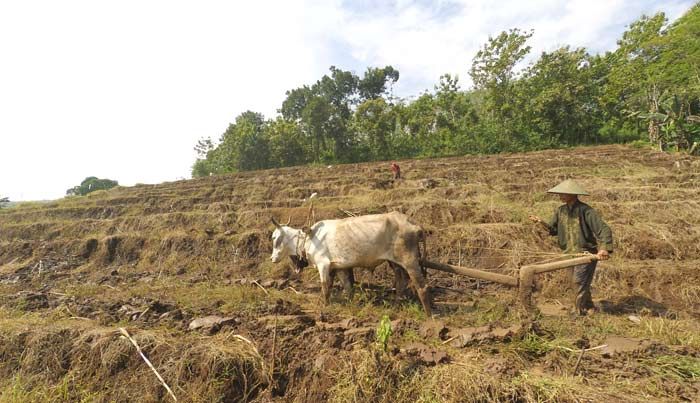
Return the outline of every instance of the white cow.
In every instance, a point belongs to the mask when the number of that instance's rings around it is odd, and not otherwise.
[[[338,272],[345,287],[352,283],[352,269],[356,267],[373,268],[387,260],[395,270],[404,269],[411,281],[427,315],[431,316],[431,303],[428,289],[420,265],[419,243],[424,237],[423,229],[411,223],[406,215],[396,212],[389,213],[320,221],[313,225],[308,233],[276,222],[273,217],[272,221],[276,228],[272,236],[273,248],[271,259],[276,264],[289,255],[295,262],[298,270],[307,265],[315,266],[319,272],[323,297],[328,302],[335,272]],[[405,283],[401,288],[397,283],[397,290],[405,287]]]

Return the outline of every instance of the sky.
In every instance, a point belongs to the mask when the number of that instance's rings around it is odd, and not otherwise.
[[[408,98],[432,89],[443,73],[458,75],[463,89],[471,87],[468,72],[475,53],[490,37],[510,28],[533,30],[531,59],[564,45],[587,48],[591,54],[613,50],[625,27],[642,15],[664,11],[672,22],[695,3],[688,0],[516,0],[410,1],[332,0],[228,1],[128,0],[114,1],[92,0],[0,0],[0,195],[13,201],[58,199],[89,175],[116,180],[123,186],[187,179],[196,157],[193,147],[202,136],[217,140],[236,116],[248,109],[274,118],[288,90],[317,81],[332,65],[362,75],[366,68],[391,65],[401,73],[393,94]]]

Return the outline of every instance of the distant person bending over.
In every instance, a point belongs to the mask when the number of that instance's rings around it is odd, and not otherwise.
[[[585,251],[597,255],[599,260],[606,260],[613,251],[612,231],[595,210],[578,199],[578,195],[589,195],[582,187],[572,180],[566,180],[546,192],[553,194],[558,194],[561,201],[566,203],[556,209],[552,218],[549,222],[544,222],[540,217],[532,215],[528,218],[534,222],[540,223],[546,228],[552,236],[557,236],[560,248],[567,253],[580,253]],[[575,303],[576,309],[580,315],[595,311],[590,289],[595,272],[597,261],[574,267],[574,282],[578,288]]]
[[[392,162],[391,165],[391,169],[393,173],[393,178],[394,180],[401,179],[401,173],[399,165],[394,162]]]

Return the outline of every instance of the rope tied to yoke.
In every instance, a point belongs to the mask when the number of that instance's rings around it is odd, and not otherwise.
[[[308,236],[306,232],[302,230],[299,230],[299,232],[297,236],[297,240],[295,249],[296,255],[303,259],[306,259],[306,254],[305,245],[307,237]]]
[[[296,255],[289,255],[290,259],[296,267],[296,271],[299,272],[303,269],[308,266],[308,261],[305,248],[305,244],[307,236],[307,233],[302,230],[298,230],[299,232],[297,235],[295,251]]]

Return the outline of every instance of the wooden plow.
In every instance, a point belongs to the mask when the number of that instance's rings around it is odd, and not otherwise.
[[[520,267],[519,273],[519,277],[512,276],[480,270],[423,260],[422,265],[427,268],[493,282],[513,287],[518,287],[520,301],[522,305],[526,310],[530,311],[534,310],[534,306],[532,302],[532,294],[534,286],[535,275],[538,274],[590,263],[598,259],[596,255],[590,255],[549,263],[527,265]]]

